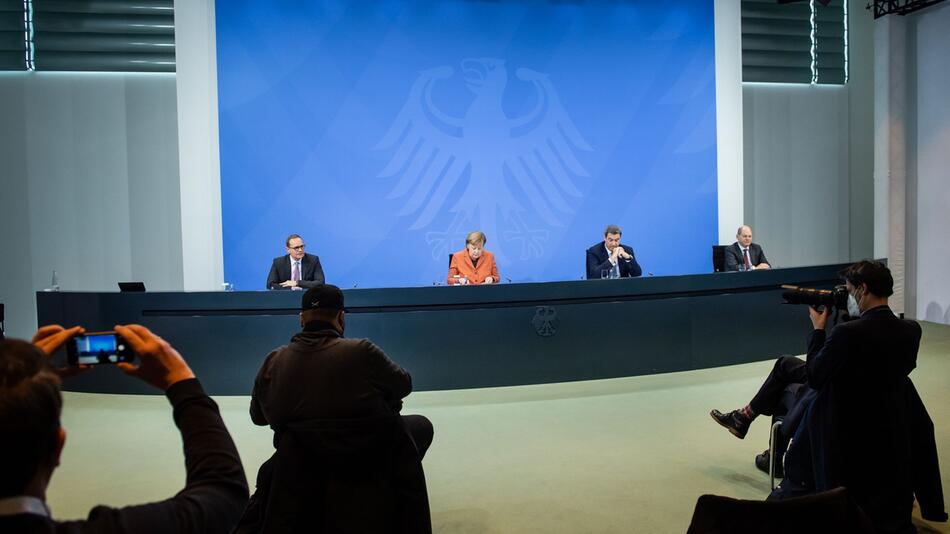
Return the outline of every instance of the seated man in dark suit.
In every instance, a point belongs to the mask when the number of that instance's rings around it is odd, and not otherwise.
[[[608,225],[604,231],[604,242],[599,242],[588,249],[586,253],[586,261],[587,279],[637,277],[642,274],[641,268],[637,262],[632,247],[620,243],[622,231],[618,225]]]
[[[725,249],[725,271],[745,271],[757,269],[768,269],[770,266],[761,246],[752,242],[752,232],[751,227],[744,225],[739,227],[736,237],[737,241]]]
[[[266,283],[267,289],[292,289],[296,290],[305,289],[325,283],[325,278],[320,261],[318,256],[305,253],[305,245],[301,237],[296,234],[291,234],[285,241],[287,255],[279,257],[274,259]]]

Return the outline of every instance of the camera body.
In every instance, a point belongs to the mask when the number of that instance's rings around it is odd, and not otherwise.
[[[111,332],[95,332],[77,336],[71,339],[67,345],[67,360],[69,365],[82,365],[113,364],[123,362],[130,362],[134,360],[134,351],[118,333]]]
[[[783,292],[782,296],[786,304],[803,304],[815,307],[825,307],[843,311],[847,311],[848,292],[845,285],[837,285],[832,290],[825,289],[807,288],[791,285],[782,285]]]

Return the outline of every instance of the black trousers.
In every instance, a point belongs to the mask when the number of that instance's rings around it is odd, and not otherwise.
[[[401,416],[405,427],[408,433],[415,444],[419,454],[420,459],[424,458],[426,452],[432,442],[434,434],[434,429],[432,423],[425,417],[421,415],[408,415]]]
[[[789,398],[786,389],[789,385],[806,383],[807,379],[805,364],[804,360],[791,356],[781,356],[776,361],[772,370],[750,403],[752,410],[758,415],[784,415],[790,407],[790,403],[795,400]]]

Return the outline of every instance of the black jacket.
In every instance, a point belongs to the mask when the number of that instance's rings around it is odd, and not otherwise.
[[[412,391],[411,375],[389,359],[379,347],[365,339],[345,339],[328,324],[314,320],[292,338],[291,343],[269,353],[255,380],[250,409],[253,423],[273,427],[276,453],[259,471],[257,489],[238,532],[341,532],[348,523],[353,532],[383,532],[375,521],[399,521],[418,528],[401,528],[395,532],[426,532],[431,530],[424,478],[420,457],[398,414],[402,406],[402,399]],[[327,509],[319,506],[327,499],[335,499]]]
[[[301,288],[308,288],[325,283],[325,276],[318,256],[310,254],[305,254],[301,261],[301,278],[298,284]],[[290,280],[292,275],[291,270],[291,263],[288,254],[274,259],[267,278],[266,289],[287,289],[280,286],[280,283]]]
[[[613,267],[609,260],[609,255],[606,249],[603,240],[587,249],[586,254],[586,261],[587,279],[601,279],[603,270],[611,270]],[[641,276],[642,270],[640,266],[637,262],[632,247],[627,245],[621,244],[624,250],[632,256],[631,260],[619,259],[620,278]]]
[[[182,434],[187,475],[185,488],[172,497],[163,501],[119,508],[100,506],[93,508],[85,520],[57,522],[41,516],[26,514],[0,517],[0,533],[117,533],[139,534],[192,533],[197,534],[230,532],[241,516],[248,499],[247,483],[237,450],[220,416],[217,405],[205,394],[199,382],[192,379],[178,382],[168,389],[166,395],[172,404],[174,419]]]
[[[921,332],[918,324],[895,317],[888,307],[882,306],[865,312],[860,319],[836,326],[827,337],[822,329],[814,331],[809,338],[807,362],[808,385],[816,392],[784,460],[788,479],[811,491],[822,491],[844,485],[882,532],[912,531],[910,519],[915,494],[925,519],[946,520],[932,423],[908,376],[915,367]]]
[[[326,323],[312,322],[304,331],[294,335],[289,344],[274,350],[267,356],[257,375],[252,393],[250,408],[251,420],[258,425],[268,425],[277,430],[292,422],[317,419],[360,419],[398,414],[402,406],[402,399],[412,391],[412,381],[409,373],[389,359],[379,347],[366,339],[345,339]]]
[[[724,267],[724,271],[740,271],[740,266],[744,264],[744,260],[741,248],[738,243],[735,243],[725,248]],[[755,266],[761,263],[769,263],[761,246],[751,242],[749,249],[750,265]]]
[[[311,533],[376,532],[416,534],[431,533],[431,523],[424,474],[420,458],[398,415],[361,419],[334,419],[291,422],[275,433],[276,452],[259,470],[256,490],[236,530],[235,534],[307,532]]]

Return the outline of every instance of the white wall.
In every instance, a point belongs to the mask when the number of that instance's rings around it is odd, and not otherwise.
[[[873,255],[873,105],[874,101],[873,54],[869,43],[873,42],[873,19],[861,1],[851,1],[849,5],[850,55],[848,84],[839,86],[747,83],[743,87],[744,220],[753,227],[755,241],[762,244],[770,261],[782,267],[850,261]]]
[[[185,290],[220,290],[224,279],[222,240],[222,230],[216,63],[216,38],[213,0],[175,0],[177,84],[181,189],[181,236]]]
[[[56,270],[63,290],[115,290],[117,281],[142,280],[152,290],[182,289],[175,76],[164,74],[5,73],[0,76],[0,222],[3,256],[0,262],[0,301],[6,304],[6,324],[8,335],[26,337],[35,329],[35,291],[49,286],[52,270]]]
[[[817,86],[786,84],[745,84],[743,95],[745,126],[745,219],[753,228],[755,241],[763,245],[766,255],[773,264],[783,267],[847,261],[850,255],[849,226],[849,118],[847,89],[842,86]]]
[[[741,79],[741,12],[739,0],[719,0],[714,3],[715,31],[717,153],[718,230],[720,243],[729,243],[734,240],[734,230],[744,223],[744,219],[743,108],[743,91]]]
[[[950,325],[950,97],[950,31],[950,4],[943,4],[908,17],[908,47],[911,81],[908,93],[909,109],[912,118],[908,126],[908,181],[913,183],[908,194],[908,255],[908,269],[916,269],[913,277],[915,309],[918,318]]]

